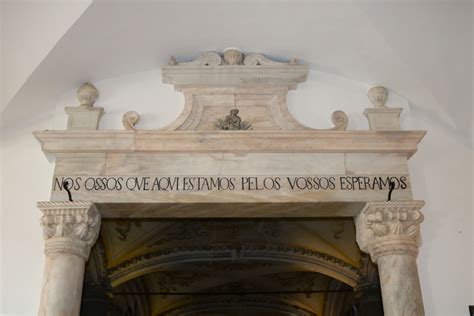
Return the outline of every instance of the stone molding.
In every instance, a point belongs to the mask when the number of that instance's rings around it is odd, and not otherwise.
[[[189,67],[173,66],[166,66],[162,68],[162,82],[175,85],[179,89],[186,87],[206,86],[210,85],[217,86],[266,86],[270,85],[279,86],[285,86],[295,90],[297,84],[307,80],[309,70],[308,66],[299,64],[285,64],[283,65],[242,66],[230,66],[232,65],[214,67],[204,66]]]
[[[316,131],[306,130],[304,131],[232,131],[232,133],[218,131],[214,132],[184,131],[102,131],[98,132],[90,131],[37,131],[33,133],[41,143],[43,151],[54,154],[63,153],[111,153],[144,152],[151,153],[174,152],[260,152],[278,152],[363,153],[396,153],[405,154],[410,158],[417,150],[417,145],[425,135],[426,131],[349,131],[345,132],[337,131]]]
[[[424,201],[389,201],[385,202],[368,202],[365,207],[356,218],[357,242],[362,251],[370,254],[373,261],[377,263],[378,258],[386,255],[399,254],[408,255],[416,257],[418,253],[418,249],[421,244],[420,227],[424,217],[420,210],[424,205]]]
[[[309,69],[307,65],[298,64],[297,60],[294,58],[289,62],[281,62],[275,61],[259,53],[250,53],[244,54],[239,50],[234,48],[225,50],[222,54],[215,52],[207,52],[191,61],[178,63],[174,57],[171,57],[169,64],[162,68],[163,83],[175,84],[175,86],[192,85],[214,85],[221,86],[232,85],[247,86],[264,85],[287,86],[291,88],[295,88],[297,83],[301,83],[307,79]]]
[[[223,51],[222,55],[216,52],[206,52],[191,61],[178,63],[174,57],[171,57],[168,66],[179,66],[186,67],[205,66],[210,67],[230,65],[235,66],[265,66],[288,65],[294,65],[298,63],[297,59],[293,58],[290,62],[280,62],[272,60],[262,54],[254,52],[244,54],[238,48],[230,48]]]
[[[54,256],[60,254],[72,254],[82,257],[86,260],[88,259],[92,245],[96,242],[99,234],[101,222],[101,217],[99,212],[91,202],[81,201],[67,202],[69,201],[52,201],[48,202],[38,202],[37,206],[43,213],[40,223],[43,229],[43,236],[45,240],[45,254],[48,256]]]

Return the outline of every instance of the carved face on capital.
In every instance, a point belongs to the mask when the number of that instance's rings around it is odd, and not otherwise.
[[[388,96],[388,92],[385,87],[379,86],[378,86],[371,88],[368,92],[368,96],[373,105],[377,108],[385,107],[385,105],[387,101]]]
[[[237,65],[242,63],[243,56],[241,52],[239,50],[235,49],[229,49],[224,52],[224,60],[226,64],[231,65]]]

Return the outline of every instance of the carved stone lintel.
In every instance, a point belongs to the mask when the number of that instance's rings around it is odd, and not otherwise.
[[[40,223],[43,228],[43,236],[45,240],[45,253],[48,257],[63,253],[72,254],[82,257],[87,260],[92,246],[97,239],[100,230],[101,218],[99,212],[92,203],[83,201],[68,202],[66,201],[53,201],[49,202],[38,202],[38,207],[43,213]]]
[[[356,219],[357,241],[361,250],[370,254],[373,261],[377,263],[378,259],[383,256],[393,254],[405,254],[416,257],[421,244],[420,229],[420,225],[424,217],[420,210],[424,206],[424,201],[390,201],[386,202],[368,202]]]

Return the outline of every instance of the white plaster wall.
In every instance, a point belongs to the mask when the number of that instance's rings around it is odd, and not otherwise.
[[[465,316],[472,296],[472,233],[470,227],[472,221],[472,149],[468,147],[449,129],[441,122],[431,120],[429,115],[410,109],[405,98],[392,93],[388,105],[404,107],[403,126],[414,129],[428,129],[428,134],[420,146],[420,151],[409,161],[415,198],[426,200],[425,212],[426,218],[422,231],[424,243],[418,260],[427,316]],[[2,315],[36,315],[41,288],[43,263],[41,232],[38,221],[39,213],[35,206],[36,201],[48,200],[53,166],[42,153],[39,145],[30,133],[35,129],[65,129],[67,118],[62,108],[76,104],[75,91],[66,91],[57,101],[56,111],[39,116],[30,122],[21,122],[13,129],[2,131],[3,167],[2,182],[4,198],[2,202],[2,272],[3,304],[0,309]],[[161,127],[173,121],[183,108],[183,97],[170,86],[162,84],[159,69],[146,72],[132,74],[94,83],[100,91],[100,97],[96,105],[105,107],[106,114],[101,122],[101,129],[122,129],[121,120],[123,113],[130,110],[138,111],[143,118],[138,127],[150,129]],[[330,127],[330,114],[337,109],[344,110],[349,116],[351,129],[367,129],[367,123],[362,113],[369,103],[365,94],[370,85],[311,70],[308,81],[289,94],[288,100],[291,112],[304,124],[317,128]]]
[[[3,44],[1,61],[2,75],[0,84],[4,95],[0,95],[1,109],[5,108],[8,103],[35,69],[47,55],[54,46],[87,8],[93,0],[1,0],[0,4],[2,8],[0,22],[2,26],[1,39]]]

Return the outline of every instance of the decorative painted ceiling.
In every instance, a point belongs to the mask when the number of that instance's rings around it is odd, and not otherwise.
[[[98,287],[107,292],[120,315],[344,315],[354,300],[354,287],[370,278],[374,283],[374,269],[367,272],[369,260],[362,256],[355,242],[355,228],[352,220],[330,220],[231,220],[133,221],[108,221],[102,224],[100,241],[93,251],[86,272],[86,286]]]

